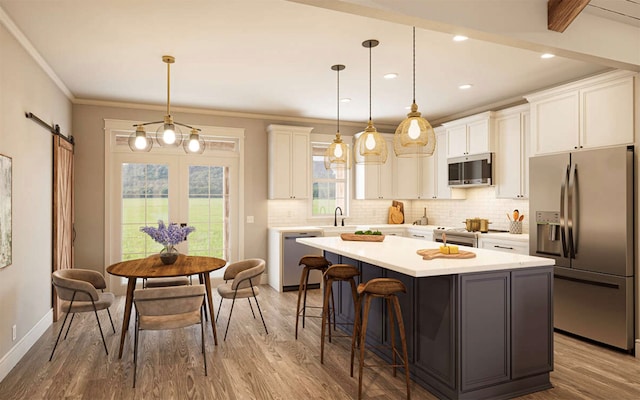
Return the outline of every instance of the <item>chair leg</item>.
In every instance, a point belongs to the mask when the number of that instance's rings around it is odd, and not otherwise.
[[[227,326],[225,331],[225,335],[223,340],[226,341],[226,339],[229,327],[232,314],[235,302],[235,293],[233,298],[232,305],[230,310],[230,314],[229,314]]]
[[[354,301],[355,305],[355,309],[354,322],[352,334],[351,356],[350,367],[350,376],[353,377],[353,372],[355,353],[356,348],[359,347],[360,339],[361,310],[361,306],[362,296],[358,296]]]
[[[302,272],[299,287],[298,294],[298,298],[296,312],[296,320],[295,337],[296,341],[298,337],[298,327],[300,312],[301,311],[300,306],[302,297],[302,293],[304,290],[304,284],[307,272],[307,268],[305,267]]]
[[[252,314],[254,319],[256,318],[252,305],[252,304],[249,297],[247,298]]]
[[[112,318],[108,307],[107,309],[106,309],[112,326],[113,332],[116,333]]]
[[[200,311],[201,315],[200,319],[201,331],[201,337],[202,351],[204,363],[205,376],[209,375],[208,374],[207,367],[206,353],[204,327],[204,322],[203,314],[207,313],[203,313],[203,309],[201,306]]]
[[[386,300],[389,317],[389,324],[391,344],[392,358],[392,372],[394,377],[396,377],[396,371],[397,359],[395,343],[395,326],[394,321],[392,300],[389,296]]]
[[[69,314],[68,311],[66,314],[65,312],[65,317],[59,331],[54,347],[50,356],[49,361],[51,361],[55,351],[61,335],[65,324]]]
[[[207,300],[203,302],[204,312],[204,317],[207,322],[208,322],[208,316],[209,316]],[[199,282],[200,284],[204,284],[204,280],[205,278],[204,274],[198,274]],[[193,283],[192,279],[192,275],[190,275],[189,278],[190,283],[188,284],[192,285]]]
[[[257,306],[259,313],[261,317],[262,322],[265,329],[266,334],[268,335],[268,332],[265,321],[264,320],[263,315],[260,308],[255,292],[252,285],[252,290],[253,296]]]
[[[307,294],[309,275],[309,271],[310,270],[306,269],[304,289],[303,303],[302,316],[302,324],[303,330],[305,327],[306,312],[307,306],[306,307],[307,298]]]
[[[216,320],[215,322],[217,323],[219,317],[221,312],[221,309],[223,298],[221,298],[218,310],[218,314],[216,316]]]
[[[329,278],[330,279],[325,280],[325,292],[323,298],[322,318],[321,327],[321,364],[323,363],[324,347],[325,339],[327,327],[329,328],[329,333],[331,330],[331,323],[329,311],[329,298],[332,293],[332,286],[333,280]],[[329,316],[329,322],[327,325],[327,316]]]
[[[137,312],[136,311],[135,324],[134,345],[134,351],[133,355],[134,361],[133,387],[134,388],[135,388],[137,372],[137,353],[138,349],[139,329],[139,316]]]
[[[72,313],[72,316],[70,322],[67,326],[67,331],[66,329],[65,335],[63,339],[64,340],[66,340],[67,337],[71,326],[74,319],[76,313]]]
[[[404,362],[405,375],[407,391],[407,400],[410,400],[410,375],[408,363],[408,354],[406,342],[406,337],[403,319],[399,302],[398,298],[394,296],[394,304],[396,312],[396,316],[398,323],[400,334],[402,346]]]
[[[367,295],[365,301],[365,306],[364,311],[363,320],[360,333],[360,350],[359,371],[358,394],[358,399],[361,399],[362,389],[363,373],[366,336],[366,332],[370,307],[372,296]]]
[[[92,303],[94,310],[94,314],[95,314],[99,329],[103,343],[105,351],[108,357],[108,351],[101,326],[97,312],[97,310],[95,304],[92,299]]]

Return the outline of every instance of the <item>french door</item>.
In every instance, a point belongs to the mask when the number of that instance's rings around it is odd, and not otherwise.
[[[143,154],[128,152],[117,152],[111,156],[110,222],[110,263],[145,257],[159,252],[162,247],[139,229],[144,226],[157,226],[159,220],[169,223],[187,224],[197,229],[176,247],[183,254],[217,257],[232,261],[239,259],[239,172],[238,157],[211,157],[176,154]],[[116,292],[124,291],[126,284],[124,279],[112,279],[112,289]]]

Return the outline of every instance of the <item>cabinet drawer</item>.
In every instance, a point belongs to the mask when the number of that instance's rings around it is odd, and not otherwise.
[[[528,255],[529,253],[529,244],[525,242],[506,241],[493,239],[483,239],[481,238],[479,242],[479,247],[485,249],[519,254]]]

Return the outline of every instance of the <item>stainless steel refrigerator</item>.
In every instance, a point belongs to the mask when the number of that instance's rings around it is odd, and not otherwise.
[[[535,220],[530,229],[530,255],[555,258],[554,289],[554,328],[630,351],[634,348],[634,333],[634,166],[633,145],[530,158],[530,213]]]

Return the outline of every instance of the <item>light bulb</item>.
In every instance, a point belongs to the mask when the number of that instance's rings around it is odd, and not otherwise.
[[[200,149],[200,144],[198,139],[190,139],[189,142],[188,147],[191,152],[198,152]]]
[[[163,137],[163,141],[167,144],[171,144],[175,143],[176,139],[176,134],[174,130],[174,128],[172,124],[165,124],[164,127]]]
[[[334,156],[337,158],[341,158],[343,154],[343,150],[341,144],[340,146],[339,144],[335,146],[334,152]]]
[[[376,143],[375,139],[372,134],[367,134],[367,138],[365,140],[365,146],[367,150],[372,150],[376,147]]]
[[[408,131],[408,135],[412,140],[416,140],[420,135],[420,128],[417,120],[415,119],[411,119],[410,124]]]
[[[147,139],[145,136],[141,135],[142,136],[136,136],[134,145],[136,149],[141,150],[145,149],[147,146]]]

